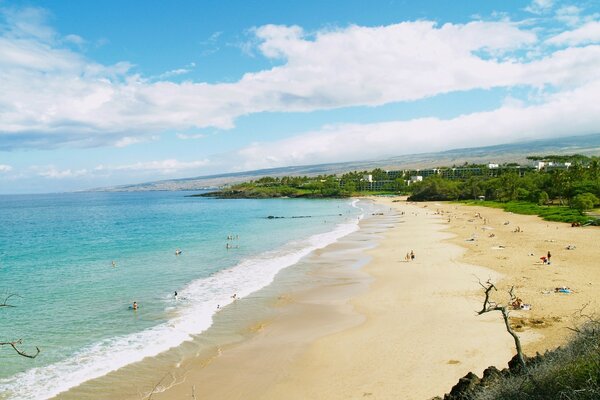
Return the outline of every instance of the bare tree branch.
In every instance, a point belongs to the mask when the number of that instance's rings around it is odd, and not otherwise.
[[[493,283],[489,280],[484,284],[479,281],[479,283],[484,289],[485,296],[482,308],[478,313],[478,316],[488,312],[496,311],[500,311],[503,317],[503,318],[507,332],[512,336],[515,343],[519,363],[523,369],[526,369],[526,365],[519,337],[513,330],[509,321],[509,311],[507,305],[500,305],[491,301],[490,298],[490,293],[492,290],[497,291],[497,289]],[[508,292],[511,300],[515,300],[514,290],[514,285]]]
[[[17,346],[22,344],[22,339],[17,339],[19,340],[8,342],[0,342],[0,346],[4,346],[6,345],[10,346],[20,355],[24,357],[31,358],[31,359],[36,358],[39,353],[40,353],[40,349],[36,346],[36,353],[34,354],[29,354],[19,349]]]
[[[15,307],[14,305],[8,304],[9,299],[13,297],[22,297],[17,294],[13,293],[9,293],[9,295],[8,293],[1,304],[0,302],[0,307]]]

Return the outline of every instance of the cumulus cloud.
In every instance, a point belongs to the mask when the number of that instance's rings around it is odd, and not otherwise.
[[[45,23],[43,11],[27,9],[6,16],[0,40],[0,149],[53,147],[66,145],[77,146],[129,145],[165,131],[210,128],[233,129],[237,117],[259,112],[303,112],[353,106],[377,106],[392,102],[411,101],[449,92],[526,85],[541,87],[552,85],[560,89],[571,88],[599,75],[600,49],[594,45],[564,49],[532,59],[522,59],[519,51],[540,45],[534,28],[526,28],[508,20],[439,25],[430,21],[415,21],[375,27],[351,26],[308,33],[298,26],[264,25],[253,30],[259,50],[264,57],[280,61],[279,65],[260,71],[246,74],[236,82],[213,84],[189,81],[178,83],[168,81],[166,75],[158,80],[137,75],[130,63],[123,62],[112,65],[102,65],[63,45],[67,38],[62,38]],[[166,72],[172,76],[185,73],[186,68]],[[550,7],[551,1],[536,1],[538,7]]]
[[[581,26],[580,27],[570,31],[565,31],[546,40],[546,43],[553,45],[567,45],[571,46],[590,43],[596,43],[600,42],[600,21],[590,21]]]
[[[0,173],[4,173],[9,172],[14,168],[10,165],[4,164],[0,164]]]
[[[235,155],[240,170],[340,161],[371,159],[386,156],[443,150],[450,148],[472,147],[530,139],[598,133],[600,122],[600,103],[596,100],[600,89],[600,79],[580,87],[548,96],[540,104],[527,106],[519,102],[510,101],[496,110],[469,114],[450,119],[428,118],[370,124],[347,124],[328,126],[316,131],[309,132],[287,139],[269,143],[255,143],[238,151]]]

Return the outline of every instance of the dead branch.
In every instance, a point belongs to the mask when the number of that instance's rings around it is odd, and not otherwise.
[[[0,307],[15,307],[14,305],[8,304],[9,299],[13,297],[22,297],[17,294],[13,293],[9,293],[4,299],[4,300],[1,304],[0,302]]]
[[[496,304],[490,301],[490,294],[491,290],[497,291],[497,289],[493,283],[492,284],[490,280],[487,281],[485,285],[479,280],[479,284],[484,288],[485,298],[483,304],[482,310],[477,313],[480,315],[484,313],[490,311],[490,307],[494,307]]]
[[[493,290],[497,291],[497,289],[493,283],[489,280],[484,284],[479,281],[479,283],[484,289],[485,296],[482,309],[478,313],[478,315],[494,311],[500,311],[503,317],[503,318],[507,332],[512,336],[515,343],[519,363],[523,369],[526,369],[525,361],[519,337],[513,330],[510,325],[509,316],[509,310],[507,305],[500,305],[490,300],[490,292]],[[508,292],[511,300],[515,300],[514,290],[514,286]]]
[[[39,353],[40,353],[40,349],[36,346],[36,353],[34,354],[29,354],[19,349],[17,346],[22,344],[22,339],[17,339],[19,340],[8,342],[0,342],[0,346],[4,346],[6,345],[10,346],[20,355],[24,357],[31,358],[31,359],[36,358]]]

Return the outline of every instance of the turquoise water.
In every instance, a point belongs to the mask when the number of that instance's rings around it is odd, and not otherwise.
[[[230,303],[232,294],[243,297],[269,284],[278,271],[293,264],[314,249],[322,247],[355,230],[362,209],[349,200],[311,200],[289,199],[250,200],[223,200],[185,197],[186,192],[144,192],[140,193],[88,193],[0,196],[0,294],[17,293],[10,301],[14,308],[0,308],[0,340],[22,338],[25,342],[21,349],[31,352],[37,344],[43,351],[35,360],[18,357],[7,347],[0,348],[0,398],[40,399],[49,397],[85,381],[178,345],[207,328],[218,308]],[[135,300],[141,308],[134,312],[127,307]],[[267,219],[269,215],[287,217],[279,219]],[[175,256],[175,249],[182,249],[182,255]],[[226,249],[227,242],[234,248]]]

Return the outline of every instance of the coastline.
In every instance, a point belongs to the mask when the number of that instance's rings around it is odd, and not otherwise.
[[[511,340],[504,332],[501,320],[492,315],[476,316],[475,311],[480,303],[476,296],[465,296],[477,290],[478,284],[473,275],[498,276],[492,271],[456,261],[465,250],[443,241],[452,235],[442,232],[445,227],[438,216],[427,216],[419,207],[403,203],[392,203],[392,199],[377,199],[378,203],[387,208],[383,215],[371,220],[377,224],[377,247],[366,252],[372,259],[360,270],[371,278],[360,277],[363,287],[343,293],[331,292],[331,286],[315,287],[296,298],[295,303],[284,306],[285,312],[265,323],[255,335],[221,353],[207,364],[200,360],[190,370],[183,381],[163,392],[152,396],[157,399],[175,399],[190,396],[192,387],[197,398],[218,399],[287,399],[358,398],[362,397],[424,399],[446,392],[468,370],[480,372],[489,365],[504,366],[512,354]],[[405,253],[413,249],[418,259],[409,263],[404,262]],[[326,248],[321,253],[327,254],[331,249]]]
[[[589,245],[599,234],[586,238],[585,230],[573,231],[565,224],[544,222],[536,217],[511,215],[501,210],[450,204],[393,202],[392,198],[376,198],[376,202],[386,209],[384,214],[361,222],[360,229],[349,242],[342,240],[312,253],[300,262],[305,266],[283,270],[273,284],[261,291],[262,299],[245,301],[224,309],[209,332],[198,340],[166,353],[196,354],[177,362],[163,354],[164,363],[147,359],[138,366],[132,366],[58,396],[60,400],[80,398],[82,393],[97,393],[117,382],[110,398],[119,399],[148,398],[150,381],[156,384],[152,399],[190,398],[191,394],[204,399],[314,399],[379,398],[427,399],[448,392],[458,379],[470,371],[480,374],[490,364],[503,369],[514,353],[514,347],[498,314],[475,315],[483,300],[478,280],[492,279],[502,291],[513,284],[523,299],[533,304],[532,311],[512,313],[525,321],[519,331],[527,355],[565,343],[569,335],[565,327],[576,322],[573,313],[585,302],[596,300],[591,290],[598,281],[597,273],[589,278],[592,284],[581,291],[580,285],[597,255]],[[542,295],[539,289],[560,281],[577,288],[576,296]],[[523,255],[525,247],[537,252],[550,245],[555,257],[552,266],[538,265],[532,257]],[[142,372],[154,373],[152,379],[130,390],[122,390],[128,376]],[[560,265],[567,260],[559,248],[568,237],[583,252],[569,253],[570,269]],[[154,370],[157,362],[163,369],[171,365],[171,371],[162,379]],[[411,249],[418,255],[415,261],[405,263],[404,256]],[[545,239],[538,230],[552,233],[556,239]],[[486,224],[472,216],[479,212],[487,218]],[[474,233],[477,238],[474,242],[466,242]],[[574,267],[578,274],[576,278],[570,277]],[[512,232],[516,224],[523,232]],[[512,223],[504,225],[508,216]],[[597,311],[597,303],[589,307]]]
[[[359,271],[359,266],[366,262],[365,249],[373,245],[372,237],[363,237],[364,230],[359,230],[357,225],[357,230],[322,248],[315,243],[316,248],[290,268],[285,268],[277,273],[273,282],[254,293],[240,298],[223,307],[214,316],[214,322],[209,329],[178,346],[160,354],[126,366],[102,376],[85,382],[53,397],[57,399],[94,399],[100,393],[113,399],[133,399],[146,398],[154,386],[158,384],[153,399],[160,391],[182,381],[190,370],[211,363],[223,353],[254,336],[270,323],[271,319],[293,313],[294,309],[312,306],[303,303],[303,299],[314,297],[305,293],[313,292],[316,287],[329,286],[335,290],[328,290],[327,298],[322,301],[331,301],[331,310],[336,309],[321,322],[327,323],[330,316],[339,314],[338,299],[345,296],[349,297],[356,290],[355,286],[364,285],[368,277]],[[315,275],[315,270],[328,263],[324,274]],[[337,329],[341,318],[331,327]],[[340,266],[339,260],[344,258],[345,264]],[[372,218],[368,217],[360,221],[363,223]],[[367,205],[365,209],[370,210],[373,205]]]

